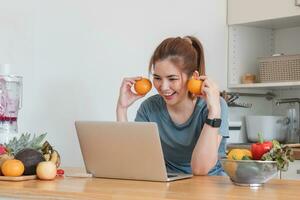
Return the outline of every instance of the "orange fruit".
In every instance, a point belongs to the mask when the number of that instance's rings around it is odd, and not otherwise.
[[[197,80],[193,78],[189,80],[187,84],[187,87],[188,91],[192,93],[192,94],[199,95],[201,94],[201,90],[202,82],[204,81],[200,80]]]
[[[137,94],[141,95],[145,95],[146,94],[151,90],[152,86],[152,84],[149,79],[145,78],[143,78],[141,79],[136,81],[135,85],[134,83],[134,88]]]
[[[7,160],[10,160],[14,158],[13,156],[9,155],[6,153],[1,155],[0,156],[0,175],[3,175],[1,171],[1,167],[3,163]]]
[[[1,170],[4,176],[20,176],[24,173],[24,169],[25,169],[24,165],[20,160],[14,159],[10,159],[12,160],[7,160],[2,164],[1,169]]]

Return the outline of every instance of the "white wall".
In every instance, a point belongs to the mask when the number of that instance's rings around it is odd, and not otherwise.
[[[299,37],[300,31],[300,27],[294,27],[292,28],[278,29],[274,31],[274,37],[275,45],[274,43],[275,49],[275,53],[283,53],[287,55],[298,54],[299,54],[300,50],[300,42]]]
[[[227,76],[226,53],[226,1],[212,0],[164,0],[141,1],[137,0],[118,1],[114,0],[46,0],[42,1],[36,0],[19,1],[15,0],[6,1],[0,0],[0,63],[11,63],[13,72],[24,77],[24,91],[23,106],[19,118],[19,131],[37,133],[48,132],[48,140],[61,152],[64,166],[79,166],[83,165],[74,125],[74,120],[115,120],[115,107],[118,96],[118,90],[123,76],[147,75],[147,67],[152,51],[165,38],[171,36],[183,36],[189,34],[196,36],[202,41],[206,51],[207,74],[217,81],[222,89],[226,89]],[[133,119],[139,104],[135,104],[129,112],[129,119]]]

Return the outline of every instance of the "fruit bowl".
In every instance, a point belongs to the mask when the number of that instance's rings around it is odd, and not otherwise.
[[[220,160],[221,163],[223,168],[230,178],[233,183],[237,185],[244,186],[249,186],[253,187],[260,186],[268,181],[277,175],[278,175],[277,163],[276,161],[272,161],[250,160],[233,160],[225,159],[225,158]]]

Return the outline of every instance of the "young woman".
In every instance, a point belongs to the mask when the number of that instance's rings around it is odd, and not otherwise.
[[[225,145],[228,134],[228,111],[226,102],[220,97],[218,86],[210,79],[205,74],[205,67],[203,47],[197,38],[190,36],[185,37],[167,38],[155,50],[151,58],[149,68],[149,72],[153,74],[153,84],[159,94],[147,98],[141,105],[137,112],[135,121],[143,121],[156,122],[158,126],[166,165],[168,172],[192,173],[195,175],[223,175],[224,173],[218,158],[225,155]],[[132,77],[124,79],[120,88],[120,93],[117,105],[117,121],[127,121],[127,109],[131,105],[138,99],[143,97],[132,92],[131,88],[140,77]],[[202,94],[196,97],[187,91],[187,82],[192,77],[203,80],[202,87]]]

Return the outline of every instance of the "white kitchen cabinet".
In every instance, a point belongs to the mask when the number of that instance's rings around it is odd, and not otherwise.
[[[300,4],[299,0],[228,0],[228,25],[241,24],[250,23],[258,21],[273,20],[275,19],[286,18],[286,19],[291,18],[291,20],[295,18],[300,18]]]
[[[241,77],[247,73],[255,74],[259,80],[258,58],[272,56],[270,55],[281,53],[288,55],[295,54],[300,54],[300,6],[296,6],[297,1],[293,0],[228,0],[228,88],[239,89],[245,88],[266,89],[272,89],[291,88],[293,87],[300,88],[300,81],[263,83],[245,84],[241,83]]]
[[[287,179],[300,180],[300,160],[295,160],[294,162],[290,162],[289,166],[288,171],[284,172],[281,172],[281,179]]]

